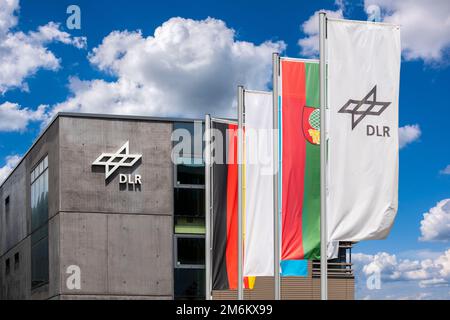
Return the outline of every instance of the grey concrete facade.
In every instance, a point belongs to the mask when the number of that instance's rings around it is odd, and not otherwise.
[[[0,188],[0,299],[173,299],[173,165],[171,161],[173,121],[160,119],[60,114],[47,128]],[[48,214],[49,236],[49,283],[31,291],[31,239],[30,173],[36,164],[47,155],[49,160],[49,205]],[[142,159],[131,168],[120,168],[105,182],[105,168],[92,166],[92,162],[104,152],[115,152],[128,140],[131,153],[142,154]],[[81,289],[69,289],[66,283],[68,277],[67,268],[73,265],[79,266],[81,273]],[[142,176],[142,185],[138,188],[132,188],[119,184],[119,173]],[[13,264],[17,252],[20,258],[18,266],[12,265],[7,276],[5,266],[7,258]],[[9,197],[9,214],[5,212],[4,200]]]

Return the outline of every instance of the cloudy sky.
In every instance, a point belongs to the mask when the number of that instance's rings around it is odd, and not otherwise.
[[[324,9],[333,17],[366,20],[370,17],[402,25],[402,56],[400,102],[400,184],[398,217],[388,240],[369,241],[355,245],[353,259],[357,276],[357,299],[450,299],[450,59],[450,2],[446,0],[414,0],[308,1],[220,1],[168,1],[160,4],[135,0],[60,1],[0,0],[0,182],[7,176],[38,135],[43,126],[59,111],[194,117],[202,117],[206,113],[222,116],[232,116],[236,114],[235,99],[236,85],[241,84],[253,89],[268,90],[271,86],[271,53],[276,51],[291,57],[316,57],[318,49],[317,11]],[[75,3],[81,8],[81,30],[70,30],[66,24],[66,8]],[[377,272],[381,280],[378,289],[368,289],[367,282]]]

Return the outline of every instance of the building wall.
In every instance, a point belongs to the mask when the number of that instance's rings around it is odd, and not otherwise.
[[[0,189],[0,282],[0,299],[109,299],[113,298],[136,299],[173,299],[173,166],[171,160],[172,122],[129,119],[59,116],[32,147],[23,160]],[[49,159],[49,283],[31,291],[31,241],[30,172],[47,154]],[[102,152],[116,152],[127,140],[130,144],[130,153],[142,154],[142,160],[130,169],[122,168],[107,181],[105,181],[104,167],[96,167],[91,164]],[[66,283],[68,277],[67,266],[76,265],[81,268],[81,290],[69,290]],[[141,175],[143,184],[139,189],[132,189],[118,185],[119,173]],[[4,200],[10,196],[9,214],[4,213]],[[17,252],[20,257],[20,264],[16,271],[14,267],[14,256]],[[5,276],[5,260],[10,260],[10,274]]]
[[[60,117],[60,171],[61,175],[59,221],[60,234],[59,245],[59,275],[61,280],[58,295],[62,299],[123,297],[134,298],[138,297],[169,299],[173,297],[173,169],[171,162],[171,140],[172,124],[167,122],[67,117]],[[105,168],[92,166],[92,162],[104,152],[115,152],[128,140],[131,153],[142,154],[142,160],[131,169],[121,168],[109,179],[105,182]],[[67,269],[69,265],[78,265],[81,270],[81,290],[69,290],[66,285]],[[119,173],[130,174],[138,174],[142,176],[142,186],[136,190],[119,185]]]
[[[41,161],[44,156],[48,154],[49,160],[49,243],[56,243],[59,236],[56,225],[52,220],[59,209],[59,151],[58,133],[59,129],[59,122],[57,118],[48,129],[36,142],[32,148],[0,188],[0,299],[34,299],[47,298],[52,295],[52,289],[48,285],[31,292],[31,244],[30,240],[31,234],[30,179],[30,173],[34,166]],[[50,275],[58,274],[54,268],[58,257],[58,253],[50,249]],[[6,216],[4,201],[9,195],[10,199],[10,213]],[[11,270],[10,274],[6,276],[5,263],[10,258]],[[14,268],[14,256],[18,252],[20,262],[17,269]],[[56,283],[55,279],[50,279],[50,284]]]

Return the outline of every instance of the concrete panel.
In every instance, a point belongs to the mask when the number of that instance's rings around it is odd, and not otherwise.
[[[45,285],[43,285],[35,289],[31,292],[31,299],[34,300],[45,300],[49,298],[49,294],[48,296],[49,290],[49,285],[47,284]]]
[[[11,249],[0,260],[1,267],[0,268],[1,275],[0,288],[0,299],[30,299],[31,279],[30,240],[31,239],[27,238]],[[10,262],[10,271],[8,275],[6,275],[5,262],[8,258]],[[18,254],[18,263],[15,262],[15,255]]]
[[[171,138],[172,123],[127,120],[95,119],[62,117],[60,121],[61,171],[61,211],[122,213],[145,214],[164,214],[171,215],[173,210],[173,168],[171,162]],[[127,140],[130,145],[130,153],[142,154],[142,160],[132,168],[120,168],[105,182],[105,168],[91,165],[102,153],[112,153],[117,151]],[[119,173],[130,174],[138,174],[142,176],[142,187],[137,190],[130,190],[119,185]]]
[[[0,207],[1,219],[0,230],[1,238],[0,251],[0,256],[4,254],[9,250],[15,246],[27,236],[27,214],[26,181],[26,167],[24,162],[22,162],[3,185],[1,189]],[[5,212],[5,201],[8,196],[9,198],[9,213]]]
[[[83,213],[60,213],[60,271],[60,293],[93,294],[99,294],[108,292],[107,277],[108,270],[107,261],[107,215],[103,214]],[[69,290],[66,285],[68,274],[66,274],[67,267],[71,265],[76,265],[80,267],[81,271],[81,290]]]
[[[28,217],[31,217],[31,208],[29,204],[31,199],[30,176],[31,170],[48,154],[49,168],[48,166],[49,174],[49,218],[54,216],[59,210],[59,188],[60,190],[59,181],[60,164],[59,151],[59,123],[60,119],[56,119],[43,135],[36,143],[26,156],[26,165],[27,167],[26,182],[27,205]],[[28,231],[30,232],[31,228],[31,224],[29,224]]]
[[[2,296],[11,299],[46,299],[49,295],[49,289],[48,285],[40,287],[31,294],[31,256],[30,235],[31,229],[30,182],[30,172],[47,154],[49,159],[49,218],[56,214],[59,210],[59,159],[58,136],[58,121],[57,119],[39,139],[7,180],[1,187],[0,196],[1,205],[0,224],[0,255],[3,262],[9,258],[11,266],[11,274],[6,278],[2,272],[1,278]],[[4,200],[8,195],[10,199],[10,208],[8,216],[4,209]],[[20,265],[16,271],[14,268],[14,256],[18,252]]]
[[[49,298],[60,294],[61,290],[61,286],[60,277],[61,277],[60,270],[60,238],[61,234],[60,229],[60,216],[61,215],[57,214],[50,219],[49,224],[49,294],[48,292]]]
[[[173,296],[173,264],[172,249],[173,245],[172,218],[167,216],[123,215],[109,215],[108,224],[108,272],[109,292],[118,295],[138,295]]]

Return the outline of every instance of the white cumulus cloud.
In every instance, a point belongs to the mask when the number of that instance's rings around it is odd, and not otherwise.
[[[401,28],[402,51],[403,57],[407,60],[412,60],[421,59],[428,63],[438,63],[442,61],[450,49],[450,1],[446,0],[435,0],[431,1],[417,0],[404,0],[400,1],[384,0],[364,0],[364,9],[369,17],[380,14],[381,21],[389,23],[399,24]],[[318,10],[305,22],[300,26],[306,37],[300,39],[298,43],[301,48],[301,54],[308,57],[317,56],[319,43]],[[339,6],[337,10],[325,10],[330,17],[337,18],[344,18],[345,13],[344,6],[342,1],[335,1],[335,5]]]
[[[422,296],[421,288],[427,288],[448,287],[450,284],[450,248],[444,252],[438,253],[435,258],[413,259],[405,259],[399,258],[394,254],[382,252],[372,255],[358,253],[352,254],[352,261],[354,264],[355,276],[358,283],[358,288],[363,283],[371,276],[378,272],[381,282],[381,287],[392,287],[401,282],[417,291],[416,297],[426,298],[431,295],[426,293],[426,296]],[[401,289],[397,294],[394,293],[390,298],[403,299]],[[410,299],[415,297],[409,296]]]
[[[421,135],[421,130],[419,125],[415,124],[416,125],[407,125],[399,128],[399,147],[402,148],[411,143],[419,139]]]
[[[436,204],[436,206],[432,208],[426,213],[424,213],[420,228],[421,232],[420,240],[425,241],[450,241],[450,199],[444,199]]]
[[[5,160],[5,165],[2,167],[0,167],[0,186],[15,167],[19,162],[21,158],[19,155],[9,155],[11,156],[7,156]]]
[[[438,62],[444,57],[446,52],[450,47],[450,1],[446,0],[435,0],[431,1],[415,0],[404,0],[400,1],[384,0],[365,0],[364,3],[366,11],[374,6],[378,6],[381,10],[382,21],[401,25],[402,46],[404,58],[408,60],[421,59],[427,62]]]
[[[47,106],[41,105],[36,110],[32,110],[27,108],[21,108],[18,104],[9,102],[5,102],[2,104],[0,104],[0,132],[5,131],[23,131],[31,121],[42,121],[46,119],[46,110]]]
[[[203,117],[206,112],[219,116],[236,116],[236,110],[231,107],[235,104],[237,85],[241,84],[252,89],[268,89],[271,82],[271,56],[273,52],[282,52],[285,48],[285,43],[268,41],[258,44],[237,40],[235,32],[222,21],[217,19],[194,20],[176,17],[170,19],[157,28],[152,36],[144,37],[140,31],[114,31],[104,38],[101,44],[89,53],[89,60],[98,69],[116,77],[116,81],[106,81],[102,79],[86,80],[75,78],[70,79],[69,87],[71,94],[67,100],[54,106],[53,112],[64,111],[147,115]]]
[[[14,88],[19,88],[23,90],[27,90],[26,78],[33,75],[40,69],[57,70],[60,65],[60,60],[47,48],[47,44],[54,42],[59,42],[81,48],[86,47],[86,38],[73,37],[69,34],[60,30],[59,24],[52,22],[39,27],[37,31],[31,31],[27,33],[12,30],[18,24],[18,18],[16,14],[19,9],[19,0],[0,0],[0,94],[4,94],[5,92]]]
[[[321,10],[317,11],[307,20],[302,24],[301,29],[306,36],[297,42],[301,49],[301,55],[308,57],[317,57],[319,53],[319,12],[322,11],[326,12],[328,17],[335,18],[343,18],[343,9],[342,7],[335,11],[327,10]]]

